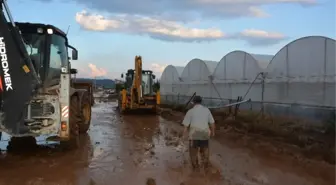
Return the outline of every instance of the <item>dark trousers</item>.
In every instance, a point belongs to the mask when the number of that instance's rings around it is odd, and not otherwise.
[[[199,167],[198,151],[199,152],[200,152],[201,159],[204,167],[206,170],[209,166],[209,140],[190,140],[189,143],[189,152],[192,165],[193,169],[198,169]]]

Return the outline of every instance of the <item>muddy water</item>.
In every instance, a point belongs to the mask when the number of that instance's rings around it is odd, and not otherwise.
[[[274,162],[267,158],[262,158],[243,148],[229,146],[222,142],[211,141],[211,155],[212,169],[210,174],[198,173],[191,173],[188,161],[188,154],[186,150],[187,143],[180,139],[180,127],[157,116],[139,115],[133,116],[129,115],[121,117],[115,113],[115,104],[97,104],[93,109],[92,126],[88,135],[84,135],[81,139],[82,145],[77,151],[61,151],[57,146],[41,147],[34,152],[22,152],[18,154],[6,153],[0,156],[0,185],[119,185],[145,185],[148,178],[153,178],[157,185],[217,185],[221,184],[226,185],[233,184],[259,185],[263,184],[276,185],[326,185],[334,183],[317,175],[309,175],[310,168],[298,168],[295,164],[278,161]],[[0,144],[5,145],[4,141]]]

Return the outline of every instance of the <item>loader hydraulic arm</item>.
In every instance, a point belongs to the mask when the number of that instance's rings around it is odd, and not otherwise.
[[[14,21],[11,14],[8,6],[6,0],[0,0],[1,4],[1,25],[0,27],[2,34],[0,38],[4,39],[7,42],[12,42],[14,48],[6,47],[10,49],[16,50],[22,58],[22,60],[18,60],[13,62],[18,62],[26,73],[30,73],[31,76],[32,74],[33,79],[36,84],[41,84],[40,78],[38,76],[33,66],[33,64],[25,48],[25,45],[22,37],[19,30]],[[9,20],[9,24],[5,17],[4,12],[5,9]],[[9,34],[7,35],[5,30],[2,29],[8,28]]]
[[[140,56],[136,56],[135,59],[135,69],[133,85],[133,91],[137,92],[136,93],[137,99],[137,101],[139,104],[142,99],[142,57]]]
[[[26,103],[30,101],[34,91],[41,82],[33,66],[32,60],[30,58],[27,51],[22,37],[18,28],[12,18],[6,0],[0,0],[1,5],[0,8],[0,57],[1,61],[0,70],[0,115],[1,113],[0,125],[4,126],[7,128],[13,128],[12,126],[22,122],[24,117],[24,111]],[[6,19],[5,12],[7,13],[8,20]]]

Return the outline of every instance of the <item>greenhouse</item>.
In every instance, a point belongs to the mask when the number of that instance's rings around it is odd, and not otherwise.
[[[237,99],[238,96],[242,96],[246,99],[252,98],[255,101],[261,101],[261,78],[260,73],[265,71],[265,68],[273,57],[269,55],[264,55],[250,54],[246,52],[242,51],[233,51],[224,56],[219,62],[219,63],[213,74],[214,78],[214,83],[218,91],[219,91],[220,97],[213,96],[212,98],[218,98],[228,100],[233,99]]]
[[[233,51],[223,57],[219,62],[196,59],[190,61],[183,70],[181,74],[179,74],[174,66],[167,66],[162,75],[161,80],[162,87],[161,94],[169,101],[174,101],[173,97],[177,98],[176,95],[178,95],[178,101],[186,101],[185,98],[191,96],[195,92],[205,98],[207,103],[212,104],[224,103],[231,99],[235,99],[239,96],[243,96],[246,92],[253,80],[264,70],[260,64],[268,65],[269,62],[274,56],[266,55],[249,54],[242,51]],[[247,94],[246,98],[252,98],[251,95],[258,99],[260,102],[260,80],[257,80],[256,91]]]
[[[180,78],[183,71],[184,67],[169,65],[164,69],[164,70],[161,76],[160,85],[161,86],[160,88],[161,94],[175,94],[179,93],[174,90],[176,89],[173,89],[173,85],[175,84],[179,84],[181,78]]]
[[[208,61],[197,59],[193,59],[187,64],[182,73],[179,91],[180,95],[192,95],[195,91],[199,95],[206,97],[211,97],[211,92],[210,88],[211,86],[209,83],[209,79],[212,75],[217,65],[217,62],[212,61]]]
[[[242,51],[233,51],[224,56],[219,62],[209,61],[198,59],[193,59],[184,67],[167,66],[162,75],[161,81],[162,87],[162,102],[183,104],[195,93],[204,97],[205,101],[204,103],[210,106],[227,104],[230,100],[236,100],[239,95],[246,99],[252,99],[248,107],[242,106],[251,109],[260,109],[264,104],[269,111],[278,111],[293,114],[308,112],[309,116],[314,115],[318,117],[324,115],[315,108],[324,109],[322,110],[335,108],[335,40],[320,36],[310,36],[298,39],[286,45],[274,55],[265,55],[253,54]],[[287,110],[289,106],[291,110]]]
[[[335,107],[335,40],[329,38],[317,36],[311,36],[298,39],[284,46],[275,56],[267,67],[267,76],[265,88],[265,101],[268,102],[291,103],[326,107]]]

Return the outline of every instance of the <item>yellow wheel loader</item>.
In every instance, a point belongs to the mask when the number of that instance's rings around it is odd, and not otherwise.
[[[126,74],[127,75],[122,74],[120,78],[125,78],[125,82],[124,87],[121,91],[119,95],[118,102],[118,108],[121,113],[139,110],[149,110],[150,112],[157,113],[158,107],[160,103],[160,91],[154,92],[153,86],[155,77],[152,71],[148,70],[142,70],[142,56],[135,56],[135,69],[129,69]]]

